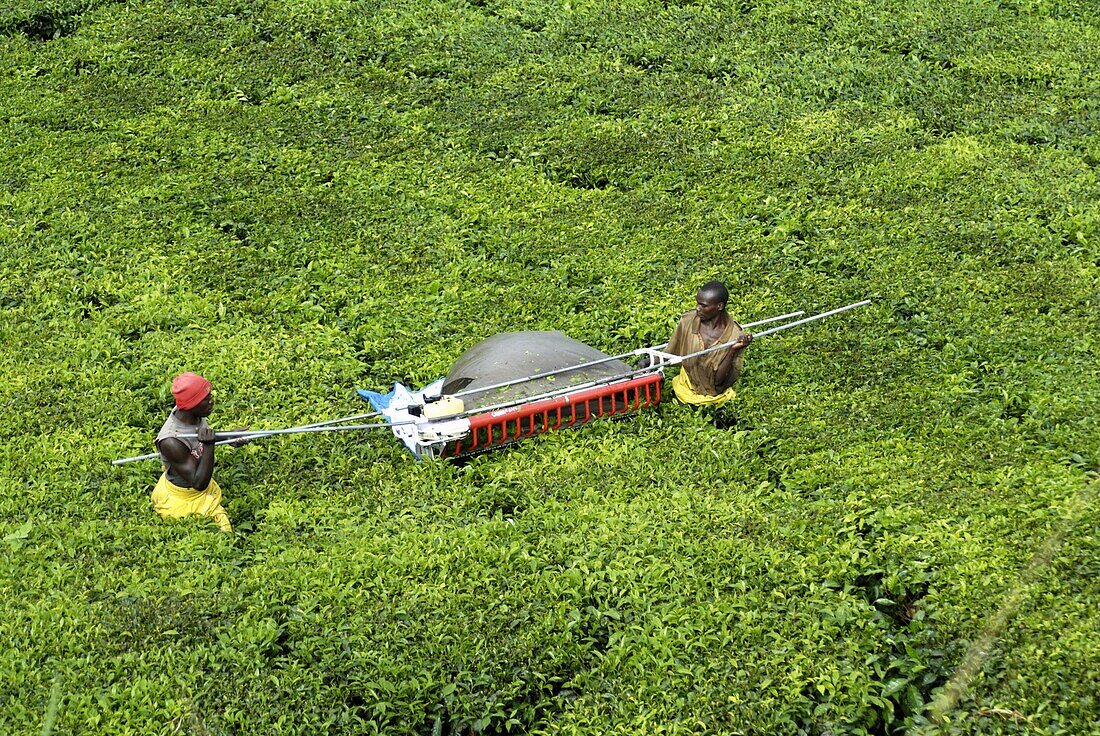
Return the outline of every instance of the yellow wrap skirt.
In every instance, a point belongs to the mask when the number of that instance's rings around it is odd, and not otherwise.
[[[212,518],[223,532],[232,531],[229,516],[221,504],[222,492],[219,485],[212,479],[204,491],[177,486],[167,479],[166,474],[162,474],[152,492],[151,497],[154,510],[164,518],[180,518],[195,515]]]
[[[697,393],[691,383],[686,370],[682,370],[671,380],[675,396],[683,403],[694,405],[717,405],[733,399],[737,394],[732,386],[720,394],[713,396]]]

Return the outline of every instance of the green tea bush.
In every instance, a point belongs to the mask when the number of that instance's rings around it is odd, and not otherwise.
[[[46,42],[70,35],[76,31],[84,14],[117,0],[33,0],[28,2],[16,1],[0,12],[0,32],[7,34],[21,33],[33,42]]]
[[[16,0],[0,11],[0,187],[0,605],[0,731],[5,733],[862,734],[1098,733],[1095,506],[1100,376],[1096,367],[1100,283],[1097,77],[1100,19],[1092,3],[1070,0],[628,2],[624,3],[157,0],[138,2]],[[162,521],[149,507],[156,462],[113,468],[108,460],[150,451],[178,371],[199,370],[218,386],[215,426],[282,427],[366,411],[351,390],[436,380],[467,347],[502,330],[557,329],[613,354],[664,341],[701,282],[724,278],[739,320],[873,299],[869,307],[753,344],[733,405],[696,412],[670,401],[629,421],[600,423],[456,463],[418,463],[382,432],[273,438],[219,453],[217,473],[236,532],[224,536],[205,520]]]

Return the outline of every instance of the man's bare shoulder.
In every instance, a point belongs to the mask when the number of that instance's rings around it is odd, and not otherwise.
[[[158,440],[156,444],[161,454],[168,460],[173,463],[179,463],[184,462],[190,456],[191,452],[187,444],[181,440],[175,437],[168,437]]]

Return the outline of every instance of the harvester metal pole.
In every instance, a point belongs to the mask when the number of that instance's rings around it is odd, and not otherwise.
[[[788,323],[757,333],[754,337],[761,337],[776,333],[786,329],[802,325],[860,307],[871,303],[871,299],[867,299],[831,310],[803,319]]]
[[[382,422],[378,423],[330,426],[310,426],[295,427],[273,430],[265,430],[261,433],[237,432],[219,432],[215,434],[219,444],[223,442],[231,442],[243,439],[253,439],[276,435],[287,435],[352,431],[380,428],[387,428],[419,424],[417,420],[390,423]],[[185,433],[177,436],[184,439],[194,439],[198,436],[193,433]]]
[[[742,325],[743,328],[750,328],[794,317],[801,316],[806,313],[802,310],[764,319]]]
[[[869,304],[872,300],[862,300],[862,301],[831,310],[803,319],[788,323],[760,332],[753,336],[754,340],[776,333],[789,328],[802,325]],[[731,342],[718,345],[683,356],[674,356],[674,359],[669,361],[669,365],[677,365],[688,359],[727,348],[738,341]]]
[[[382,412],[371,412],[304,425],[295,428],[308,428],[329,426],[336,424],[379,416]],[[110,463],[117,466],[133,462],[158,458],[160,453],[149,453],[143,455],[115,460]],[[257,430],[248,434],[256,435],[251,439],[258,439],[280,432],[276,431]],[[233,439],[216,441],[214,445],[223,445],[231,443]]]
[[[743,324],[742,328],[746,329],[786,319],[803,315],[805,312],[801,310],[764,319],[755,322]],[[659,351],[668,346],[668,342],[663,344],[654,346],[651,349]]]

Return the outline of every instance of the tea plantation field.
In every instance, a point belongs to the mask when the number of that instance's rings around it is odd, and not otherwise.
[[[1100,5],[1092,0],[210,0],[7,0],[0,9],[0,732],[5,734],[754,734],[1100,734]],[[463,463],[420,463],[381,432],[274,438],[219,452],[217,475],[236,532],[222,535],[209,521],[164,522],[149,506],[157,462],[111,467],[110,460],[151,451],[178,371],[200,371],[218,387],[214,427],[283,427],[366,411],[353,389],[431,382],[476,341],[502,331],[555,328],[610,353],[663,342],[701,283],[724,278],[741,321],[873,299],[870,306],[752,344],[735,403],[719,417],[669,401],[635,418],[552,435]]]

